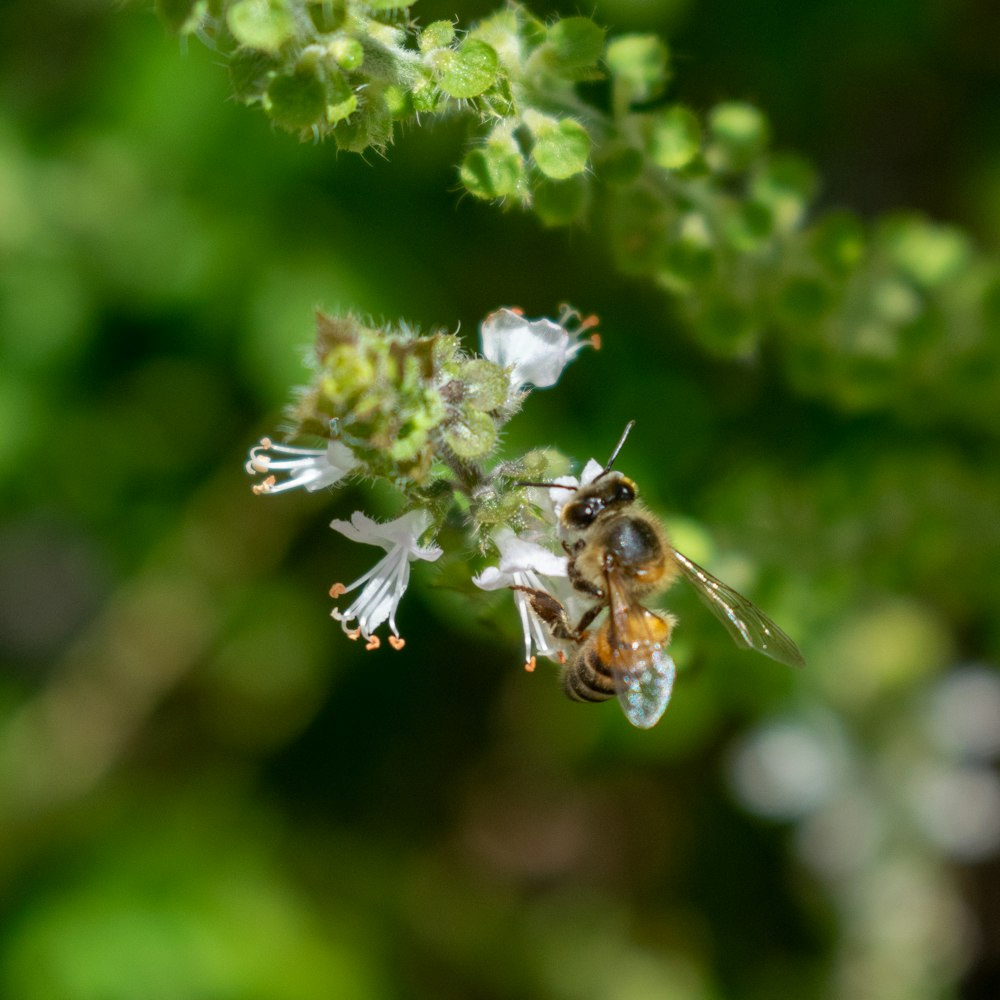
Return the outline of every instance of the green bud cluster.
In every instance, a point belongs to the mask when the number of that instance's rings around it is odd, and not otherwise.
[[[336,438],[348,446],[368,475],[425,489],[438,474],[452,479],[457,469],[462,476],[495,451],[500,428],[518,410],[522,395],[511,392],[508,372],[490,360],[467,353],[457,336],[441,331],[424,336],[406,326],[386,327],[366,324],[353,315],[329,316],[318,312],[315,348],[316,373],[311,385],[300,392],[291,414],[296,434]]]
[[[596,210],[617,263],[624,273],[645,276],[672,295],[681,318],[706,351],[725,356],[751,356],[768,336],[795,387],[852,410],[890,410],[922,420],[931,414],[1000,430],[1000,277],[996,265],[956,230],[912,216],[891,217],[870,227],[844,211],[810,218],[818,183],[814,169],[799,157],[772,151],[769,125],[762,111],[745,102],[724,102],[700,116],[666,97],[672,74],[669,46],[653,35],[611,37],[585,16],[544,22],[512,4],[462,32],[450,21],[436,21],[419,30],[407,20],[408,0],[159,0],[161,15],[176,31],[208,33],[229,57],[236,94],[260,107],[279,125],[307,136],[331,136],[340,148],[357,151],[387,146],[396,122],[447,113],[468,113],[476,131],[458,168],[461,185],[476,198],[532,209],[546,226],[573,224]],[[448,435],[456,454],[476,455],[487,437],[487,420],[466,401],[466,415]],[[606,106],[584,102],[577,84],[606,77]]]

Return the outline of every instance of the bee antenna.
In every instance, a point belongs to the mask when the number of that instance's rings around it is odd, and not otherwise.
[[[568,484],[548,482],[531,482],[519,481],[514,484],[519,487],[559,488],[564,488],[570,490],[575,490],[576,487]]]
[[[602,475],[610,471],[635,423],[634,419],[628,422],[619,440],[603,470]]]

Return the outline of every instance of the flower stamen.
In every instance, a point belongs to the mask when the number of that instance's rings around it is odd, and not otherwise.
[[[249,475],[266,474],[266,479],[252,487],[255,494],[274,494],[300,487],[313,491],[337,483],[353,470],[358,463],[350,448],[340,440],[332,440],[323,448],[305,448],[274,443],[269,437],[262,437],[258,445],[250,449],[249,456],[244,468]],[[274,472],[287,474],[287,478],[279,482]]]

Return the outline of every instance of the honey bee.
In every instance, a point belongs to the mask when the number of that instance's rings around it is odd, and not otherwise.
[[[616,695],[629,721],[638,728],[650,728],[660,719],[671,697],[676,665],[666,650],[676,619],[671,614],[649,610],[643,601],[669,587],[679,575],[684,576],[739,646],[757,651],[789,666],[802,666],[805,660],[796,645],[778,626],[747,599],[673,548],[660,521],[638,502],[635,482],[612,467],[635,421],[628,424],[604,469],[591,481],[581,486],[535,483],[529,485],[565,488],[573,492],[559,513],[560,534],[568,557],[568,577],[575,590],[595,601],[574,627],[562,602],[544,590],[522,587],[534,611],[556,638],[572,643],[572,651],[562,671],[564,692],[573,700],[599,702]],[[590,628],[605,607],[609,615],[595,630]]]

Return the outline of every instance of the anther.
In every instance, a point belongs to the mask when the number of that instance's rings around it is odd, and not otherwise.
[[[348,638],[352,640],[356,640],[360,637],[361,633],[360,627],[352,630],[347,630],[345,634],[346,634]]]
[[[401,637],[393,635],[388,635],[388,644],[395,650],[401,650],[405,645],[405,640]]]
[[[338,598],[346,593],[347,589],[343,583],[337,582],[330,587],[329,594],[330,598]]]
[[[369,638],[365,646],[365,650],[371,651],[379,648],[381,643],[378,637],[372,634]]]
[[[526,672],[531,673],[535,671],[537,664],[536,658],[533,654],[529,660],[525,663],[524,668]]]
[[[263,494],[269,492],[275,485],[276,479],[273,475],[268,477],[260,483],[253,486],[252,488],[252,492],[257,495]]]

